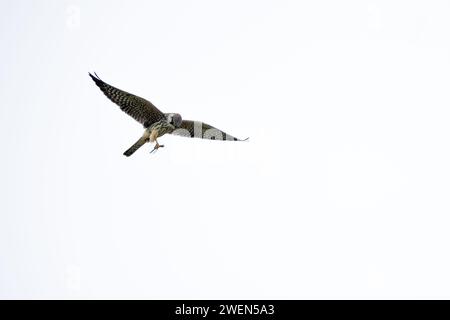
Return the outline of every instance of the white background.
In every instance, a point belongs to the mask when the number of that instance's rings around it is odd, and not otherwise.
[[[0,178],[0,298],[256,298],[450,298],[450,144],[450,3],[446,1],[46,1],[9,1],[0,3]],[[106,82],[147,98],[165,112],[179,112],[184,118],[204,121],[240,138],[251,137],[248,143],[223,142],[165,136],[159,140],[167,147],[150,156],[148,144],[128,159],[121,154],[144,132],[140,125],[105,98],[87,75],[95,70]]]

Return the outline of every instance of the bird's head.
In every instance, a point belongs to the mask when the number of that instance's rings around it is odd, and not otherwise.
[[[180,114],[176,113],[170,113],[168,114],[167,115],[167,120],[169,123],[177,128],[179,128],[181,126],[182,122],[182,118]]]

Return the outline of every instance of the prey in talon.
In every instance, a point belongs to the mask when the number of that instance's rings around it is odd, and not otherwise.
[[[125,156],[129,157],[137,150],[147,142],[156,143],[150,153],[152,153],[165,146],[156,141],[166,133],[186,137],[193,137],[205,139],[216,140],[243,141],[232,136],[214,127],[199,121],[183,120],[180,114],[176,113],[163,113],[148,100],[124,91],[108,84],[99,78],[95,72],[93,76],[90,72],[89,75],[95,83],[108,98],[120,107],[119,108],[144,126],[144,132],[140,138],[129,148],[124,153]]]

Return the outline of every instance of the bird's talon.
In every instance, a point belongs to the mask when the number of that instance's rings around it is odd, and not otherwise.
[[[150,153],[152,153],[156,151],[158,149],[162,147],[164,147],[164,145],[156,144],[153,149]]]

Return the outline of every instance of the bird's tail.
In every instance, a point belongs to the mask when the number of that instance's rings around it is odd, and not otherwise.
[[[124,155],[128,157],[130,156],[137,150],[142,146],[148,141],[148,138],[144,136],[143,136],[127,150],[124,153]]]

